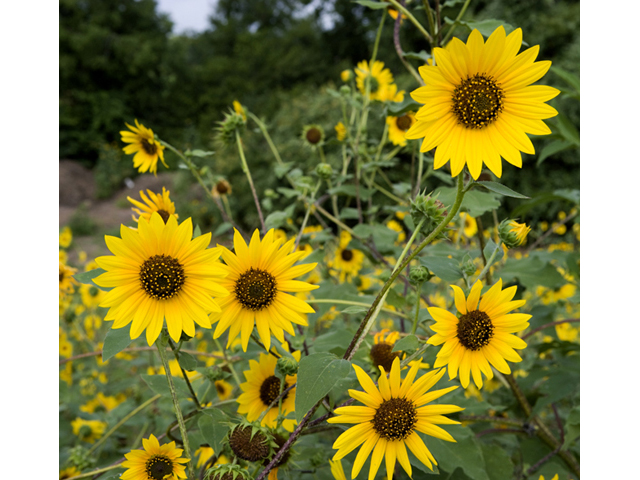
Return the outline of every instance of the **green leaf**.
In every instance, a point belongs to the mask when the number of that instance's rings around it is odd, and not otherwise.
[[[574,440],[580,436],[580,406],[578,405],[571,410],[567,419],[565,426],[565,438],[564,449],[571,445]]]
[[[279,187],[278,189],[277,187],[277,191],[283,195],[288,199],[300,196],[301,192],[297,190],[283,187]]]
[[[399,351],[404,351],[410,354],[415,352],[420,346],[420,343],[418,339],[414,334],[410,334],[396,342],[394,345],[392,352]]]
[[[178,360],[179,365],[186,371],[194,371],[197,367],[198,363],[195,357],[188,353],[180,351],[179,355]]]
[[[561,370],[557,370],[544,382],[540,388],[540,392],[543,396],[539,397],[533,406],[531,416],[538,415],[544,407],[564,398],[572,396],[579,388],[579,370],[572,370],[565,367]]]
[[[334,187],[328,190],[327,192],[332,195],[344,195],[352,197],[357,197],[355,185],[348,184],[350,185],[343,185]],[[367,200],[371,197],[375,190],[365,188],[361,185],[358,190],[361,200]]]
[[[219,236],[225,233],[233,228],[232,224],[228,222],[222,222],[216,229],[213,233],[213,236]]]
[[[360,306],[350,306],[340,311],[340,313],[351,314],[355,314],[362,313],[368,311],[368,308]]]
[[[353,0],[354,2],[372,9],[381,9],[385,8],[386,9],[389,5],[389,4],[382,2],[378,2],[370,0]]]
[[[221,452],[223,444],[222,443],[229,429],[227,425],[229,418],[220,409],[207,409],[202,411],[202,414],[198,420],[198,426],[203,437],[214,451],[215,452]]]
[[[113,289],[109,287],[102,287],[97,284],[92,280],[107,271],[101,268],[97,268],[89,271],[80,273],[73,275],[73,278],[79,282],[79,283],[86,284],[94,286],[103,291],[109,291]]]
[[[195,238],[201,236],[201,231],[200,226],[196,224],[193,231],[193,237],[191,238]]]
[[[185,156],[206,157],[216,154],[215,153],[214,151],[206,151],[198,149],[194,149],[196,150],[188,150],[185,152]]]
[[[456,441],[455,443],[445,441],[429,436],[424,436],[421,434],[432,454],[437,459],[440,470],[451,473],[458,467],[462,469],[467,476],[475,480],[490,480],[486,472],[485,463],[481,448],[479,443],[471,429],[455,425],[446,426],[445,430],[451,434]]]
[[[358,210],[354,208],[344,207],[340,212],[339,218],[344,219],[358,219],[359,217]]]
[[[171,394],[166,376],[165,374],[155,375],[141,374],[140,376],[151,389],[155,393],[171,398]],[[190,392],[183,378],[174,377],[172,378],[178,398],[191,398]]]
[[[333,387],[337,381],[347,376],[351,370],[351,363],[332,354],[331,353],[315,353],[302,358],[299,364],[299,369],[297,377],[298,381],[296,390],[295,407],[296,420],[300,422],[304,416],[315,404],[319,400],[325,396]]]
[[[122,328],[116,329],[111,328],[107,333],[104,342],[102,352],[102,362],[106,361],[129,346],[133,340],[130,338],[130,325],[127,325]]]
[[[575,146],[572,142],[565,140],[554,140],[541,149],[536,164],[537,167],[545,160],[550,157],[560,152]]]
[[[427,63],[427,60],[432,56],[425,51],[426,50],[422,50],[419,52],[405,52],[404,55],[405,59],[423,61],[421,62]]]
[[[461,210],[466,211],[473,217],[478,217],[485,213],[496,209],[500,207],[500,202],[497,198],[497,194],[493,192],[483,192],[476,190],[469,190],[464,196],[461,206]],[[456,195],[456,188],[441,187],[435,190],[438,198],[444,205],[449,206],[453,205]]]
[[[580,81],[579,77],[560,68],[554,65],[550,69],[550,70],[565,81],[569,85],[578,92],[580,92]]]
[[[502,278],[504,284],[517,280],[521,284],[532,291],[538,286],[543,286],[549,288],[557,288],[567,283],[566,281],[554,266],[541,260],[535,256],[519,259],[509,257],[506,263],[494,276],[494,278]]]
[[[531,198],[531,200],[524,202],[513,210],[509,216],[513,218],[518,218],[536,206],[560,200],[567,200],[573,203],[579,204],[579,190],[573,189],[559,189],[552,192],[544,192]]]
[[[560,135],[566,140],[578,147],[580,146],[580,137],[579,133],[576,128],[567,117],[563,113],[559,113],[557,117],[557,125]]]
[[[385,107],[386,115],[391,116],[399,116],[406,113],[411,111],[415,112],[423,105],[415,101],[407,95],[402,102],[391,102]]]
[[[504,185],[496,182],[490,181],[477,181],[476,184],[483,186],[489,190],[504,196],[515,198],[527,199],[531,198],[524,195],[514,191]]]
[[[265,225],[267,229],[278,228],[285,224],[286,224],[287,219],[292,217],[296,204],[294,203],[285,209],[285,211],[276,211],[269,214],[265,220]]]
[[[424,256],[420,258],[420,262],[425,266],[439,278],[447,282],[455,282],[464,277],[457,261],[446,257]]]
[[[490,480],[509,480],[513,478],[514,465],[510,457],[503,448],[496,444],[491,445],[480,442],[481,449],[483,454],[487,474]]]
[[[354,332],[347,331],[346,329],[332,329],[332,330],[324,334],[318,336],[314,341],[312,346],[315,352],[321,352],[325,353],[330,352],[334,352],[341,355],[345,352],[350,342]]]
[[[287,162],[283,164],[275,166],[274,168],[274,172],[277,178],[280,179],[284,177],[289,171],[294,164],[294,162]]]

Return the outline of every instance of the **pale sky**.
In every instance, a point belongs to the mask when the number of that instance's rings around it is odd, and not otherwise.
[[[157,0],[158,10],[169,15],[174,24],[173,33],[178,34],[184,33],[189,30],[197,32],[202,32],[209,26],[208,17],[213,11],[218,0]]]

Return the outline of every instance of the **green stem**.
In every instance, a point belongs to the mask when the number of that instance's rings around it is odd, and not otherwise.
[[[162,396],[158,394],[145,402],[141,405],[136,408],[124,417],[112,428],[91,447],[87,453],[88,456],[94,451],[110,436],[121,426],[138,413],[143,410],[153,402]]]
[[[424,28],[416,18],[404,7],[400,3],[395,0],[388,0],[388,2],[392,4],[395,8],[401,12],[411,21],[427,40],[429,43],[433,43],[433,40],[431,36]]]
[[[406,204],[406,201],[396,196],[375,182],[372,182],[372,186],[389,198],[393,200],[399,204],[402,205]]]
[[[236,382],[237,386],[238,386],[242,383],[231,362],[229,362],[226,352],[226,349],[222,347],[218,339],[214,337],[214,341],[216,345],[216,346],[223,354],[225,364],[230,370],[234,379]]]
[[[435,38],[436,34],[435,21],[434,23],[433,13],[427,0],[422,0],[423,6],[426,12],[430,30],[432,38]]]
[[[266,228],[259,200],[257,194],[247,162],[245,157],[241,139],[240,135],[237,128],[235,132],[236,137],[236,141],[242,165],[242,169],[246,175],[249,183],[256,206],[258,213],[261,225],[263,235],[266,234]]]
[[[304,218],[298,234],[295,243],[293,251],[296,251],[299,245],[302,233],[306,226],[311,210],[313,207],[315,199],[315,196],[323,180],[319,179],[313,191],[312,192],[311,197],[307,202],[307,206]]]
[[[84,478],[91,477],[97,474],[99,474],[118,468],[125,468],[118,464],[117,465],[113,465],[99,469],[91,471],[92,472],[86,472],[72,477],[68,477],[68,479],[66,480],[74,480]]]
[[[370,319],[379,309],[381,302],[386,295],[391,286],[401,272],[419,252],[435,239],[436,239],[458,212],[464,196],[464,192],[463,171],[458,176],[458,182],[456,198],[448,214],[444,219],[403,262],[400,266],[395,268],[390,277],[384,285],[362,321],[359,329],[348,348],[343,357],[345,359],[350,360],[354,355],[358,345],[361,343],[365,329]]]
[[[482,279],[484,275],[488,272],[498,252],[501,247],[502,242],[498,242],[498,243],[495,248],[483,269],[480,273],[476,280],[477,281]]]
[[[447,42],[449,38],[450,38],[454,31],[456,26],[455,24],[462,18],[470,4],[471,0],[466,0],[463,6],[458,15],[454,21],[454,23],[450,25],[449,29],[447,32],[440,45],[446,45]]]
[[[422,283],[418,283],[416,289],[416,307],[413,325],[412,327],[411,334],[415,334],[417,328],[420,309],[420,290],[421,292]]]
[[[166,333],[164,332],[155,343],[158,350],[165,371],[175,410],[176,416],[183,441],[184,453],[189,460],[187,464],[188,474],[188,480],[195,480],[195,475],[192,462],[190,449],[188,435],[174,384],[170,370],[165,348],[167,342]]]
[[[314,299],[309,301],[310,303],[323,304],[336,304],[356,306],[366,307],[370,307],[370,304],[362,302],[351,301],[335,299]],[[384,308],[380,309],[386,313],[392,314],[409,320],[410,316],[395,310]]]

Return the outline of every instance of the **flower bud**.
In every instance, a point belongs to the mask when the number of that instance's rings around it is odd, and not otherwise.
[[[243,423],[234,427],[229,434],[229,444],[234,454],[241,459],[254,462],[261,461],[269,457],[272,450],[271,444],[271,439],[265,429],[249,424]]]
[[[238,464],[218,464],[208,469],[204,476],[205,480],[250,480],[251,477],[244,467]]]
[[[470,258],[466,258],[468,259],[463,260],[461,267],[462,272],[468,277],[474,274],[477,269],[476,265],[473,262]]]
[[[347,97],[351,95],[351,87],[348,85],[342,85],[339,90],[340,94],[343,96]]]
[[[429,235],[446,217],[447,211],[444,205],[438,200],[430,195],[420,194],[411,203],[410,212],[413,220],[416,226],[423,220],[421,231],[425,236]],[[446,226],[436,238],[446,238]]]
[[[499,237],[507,248],[512,248],[523,245],[526,241],[527,235],[531,229],[530,227],[523,223],[519,223],[511,219],[505,219],[500,224],[498,229]]]
[[[410,282],[414,285],[418,285],[423,283],[429,280],[433,276],[426,267],[422,266],[414,266],[410,268],[409,277]]]
[[[321,163],[317,165],[315,170],[317,175],[321,178],[325,180],[326,180],[330,179],[333,173],[333,170],[331,165],[327,163]]]
[[[348,70],[343,70],[341,73],[341,80],[344,82],[348,82],[352,77],[352,71],[347,69]]]
[[[297,374],[298,368],[298,362],[294,358],[290,357],[283,356],[277,360],[276,367],[277,370],[283,377],[289,375],[293,375]]]

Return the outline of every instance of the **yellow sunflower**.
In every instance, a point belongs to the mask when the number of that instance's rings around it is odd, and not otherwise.
[[[327,262],[328,266],[337,271],[339,283],[350,282],[356,276],[362,268],[364,260],[364,254],[360,251],[356,249],[351,249],[347,248],[352,238],[350,234],[343,230],[340,235],[340,241],[339,246],[336,250],[333,259]]]
[[[336,136],[338,141],[342,141],[346,138],[347,132],[347,130],[345,126],[341,120],[334,128],[336,132]]]
[[[73,466],[68,468],[67,468],[59,472],[59,480],[64,480],[81,474],[81,471],[76,468],[78,467]]]
[[[333,476],[334,480],[347,480],[344,471],[342,464],[340,460],[335,461],[331,460],[329,460],[330,468],[332,476]]]
[[[531,229],[531,228],[524,223],[519,223],[514,220],[508,219],[500,223],[498,230],[500,238],[508,249],[521,246],[526,242],[526,238]]]
[[[478,232],[477,222],[474,217],[472,217],[467,213],[461,211],[459,215],[463,223],[463,230],[464,234],[467,238],[471,238]]]
[[[369,62],[365,60],[358,63],[355,70],[356,76],[356,83],[357,87],[363,95],[366,93],[365,79],[370,76],[370,99],[375,100],[384,101],[388,95],[388,86],[394,82],[393,76],[389,69],[384,67],[384,62],[375,60],[372,67]]]
[[[74,434],[79,436],[84,442],[93,443],[103,435],[107,427],[107,423],[99,420],[86,420],[78,417],[71,422],[72,430]]]
[[[71,267],[59,261],[59,294],[61,297],[67,294],[74,292],[74,286],[78,283],[72,276],[76,273],[77,269]]]
[[[278,359],[275,355],[267,353],[261,353],[258,361],[251,359],[249,363],[250,369],[243,372],[247,381],[239,386],[243,392],[236,400],[239,404],[238,413],[245,414],[249,423],[257,420],[268,407],[280,394],[280,380],[275,375],[276,364]],[[282,412],[285,416],[289,413],[295,411],[295,399],[296,387],[286,394],[282,402]],[[267,413],[261,421],[261,425],[271,428],[275,428],[277,423],[278,407],[277,403]],[[297,422],[292,419],[285,419],[281,424],[287,431],[292,432]],[[287,375],[283,390],[297,382],[297,375]],[[299,363],[301,351],[295,351],[291,354]],[[288,350],[288,345],[284,343],[282,347]]]
[[[406,357],[406,353],[404,354],[400,351],[392,352],[396,341],[400,338],[400,334],[397,330],[390,333],[388,328],[383,328],[382,330],[374,335],[374,344],[370,351],[370,357],[374,365],[378,367],[383,367],[386,371],[390,371],[392,365],[395,358],[400,358],[404,359]],[[429,364],[416,360],[409,362],[409,364],[412,368],[415,363],[418,363],[419,368],[429,368]]]
[[[178,342],[183,331],[192,338],[195,334],[194,321],[203,328],[212,328],[207,314],[221,310],[212,296],[221,297],[229,294],[219,283],[225,272],[217,261],[220,254],[220,248],[207,249],[211,238],[210,232],[192,240],[193,228],[190,218],[179,225],[175,217],[170,216],[166,224],[158,212],[153,212],[150,221],[140,220],[137,231],[121,225],[121,238],[105,236],[107,246],[116,256],[103,256],[96,258],[97,264],[107,271],[93,280],[98,286],[113,288],[105,296],[100,306],[110,308],[104,320],[114,320],[113,328],[121,328],[132,322],[130,333],[132,339],[136,338],[145,330],[149,346],[158,338],[165,318],[169,334],[174,341]]]
[[[334,461],[341,459],[362,444],[354,462],[351,477],[356,478],[369,455],[373,450],[369,473],[369,480],[374,478],[384,458],[386,458],[387,479],[392,480],[396,459],[409,476],[412,477],[412,469],[407,453],[406,446],[423,463],[433,471],[432,464],[437,465],[436,461],[417,432],[429,435],[446,441],[455,442],[452,435],[436,425],[460,423],[443,416],[446,414],[461,411],[461,407],[443,404],[425,405],[458,387],[454,386],[427,393],[445,373],[444,369],[434,370],[414,381],[419,367],[417,362],[408,372],[405,379],[401,382],[400,361],[397,357],[393,362],[388,380],[384,368],[380,367],[381,375],[378,381],[378,388],[363,369],[353,364],[356,374],[364,392],[349,389],[349,395],[365,405],[336,408],[335,412],[337,416],[328,419],[327,423],[348,423],[357,424],[340,435],[332,446],[339,451],[333,456]]]
[[[507,36],[504,27],[500,26],[491,34],[486,43],[478,30],[472,30],[466,44],[454,37],[446,49],[434,48],[436,66],[423,66],[418,69],[426,85],[411,92],[412,99],[425,104],[416,115],[417,123],[404,135],[408,139],[424,139],[420,150],[425,152],[435,148],[434,168],[440,168],[451,159],[451,174],[456,177],[467,164],[472,178],[478,179],[484,163],[499,178],[502,173],[501,157],[519,168],[522,164],[521,152],[534,154],[535,150],[527,134],[544,135],[552,132],[542,120],[557,115],[557,110],[544,103],[558,95],[559,90],[549,86],[531,85],[542,77],[552,65],[550,61],[535,62],[540,46],[532,47],[516,56],[522,44],[522,30],[517,29]]]
[[[199,468],[207,464],[209,460],[213,457],[215,453],[213,449],[209,446],[202,446],[195,451],[194,455],[198,457],[196,468]],[[228,464],[229,462],[228,458],[224,455],[220,455],[215,461],[214,465],[224,464]]]
[[[151,434],[148,439],[142,439],[142,442],[144,450],[136,449],[125,455],[126,461],[122,463],[122,467],[126,467],[127,469],[120,478],[123,480],[171,480],[186,479],[185,466],[180,464],[187,463],[189,459],[181,457],[183,450],[175,447],[175,441],[161,446],[155,436]]]
[[[63,248],[68,248],[70,245],[72,241],[73,236],[70,227],[66,226],[65,226],[59,235],[59,246]]]
[[[154,137],[153,131],[141,124],[135,119],[135,127],[125,123],[131,131],[120,131],[122,141],[129,144],[122,148],[125,154],[136,154],[133,158],[134,166],[139,172],[143,173],[149,171],[156,174],[158,158],[161,160],[165,167],[168,167],[164,160],[164,147]]]
[[[386,117],[386,122],[388,126],[388,136],[390,141],[395,145],[405,146],[407,142],[405,138],[405,134],[412,126],[416,121],[414,112],[408,112],[403,115],[395,117],[391,116]]]
[[[241,115],[243,119],[246,123],[247,119],[246,111],[245,109],[239,101],[235,100],[233,102],[233,108],[236,114]]]
[[[292,323],[308,325],[302,314],[315,312],[305,301],[285,292],[305,292],[318,288],[318,286],[293,279],[315,269],[316,263],[293,266],[295,262],[307,254],[303,251],[291,253],[296,239],[290,240],[281,246],[281,240],[275,240],[273,229],[269,230],[261,241],[259,232],[256,228],[248,246],[238,231],[234,232],[234,253],[222,246],[221,255],[225,263],[222,268],[228,275],[221,284],[232,294],[218,300],[221,311],[215,311],[209,316],[212,323],[218,322],[213,335],[216,339],[229,328],[227,348],[240,333],[243,351],[246,351],[251,334],[255,325],[261,340],[268,351],[270,347],[272,333],[280,342],[284,342],[283,329],[295,337]]]
[[[430,337],[427,342],[432,345],[444,344],[438,353],[434,368],[448,365],[450,379],[456,378],[459,369],[461,383],[464,388],[468,387],[471,374],[477,387],[482,388],[482,372],[489,379],[493,378],[492,365],[501,373],[508,374],[512,372],[505,360],[520,362],[521,358],[513,349],[524,349],[528,345],[513,333],[519,332],[528,327],[531,315],[509,312],[524,305],[526,300],[512,301],[518,287],[514,286],[502,290],[502,280],[500,279],[481,297],[483,283],[479,280],[473,285],[467,299],[460,287],[453,285],[455,303],[457,310],[461,314],[459,318],[448,311],[437,307],[427,308],[436,323],[430,328],[437,333]]]
[[[146,220],[149,221],[152,213],[157,211],[166,223],[169,217],[174,216],[177,220],[179,215],[175,213],[175,206],[169,197],[170,193],[164,186],[162,192],[157,194],[147,189],[148,198],[142,191],[139,192],[141,198],[145,203],[140,202],[127,196],[127,200],[138,208],[131,207],[133,211]],[[138,222],[138,218],[134,215],[132,215],[134,222]]]
[[[230,397],[233,390],[233,385],[223,380],[218,380],[214,382],[218,397],[220,401],[224,401]]]

